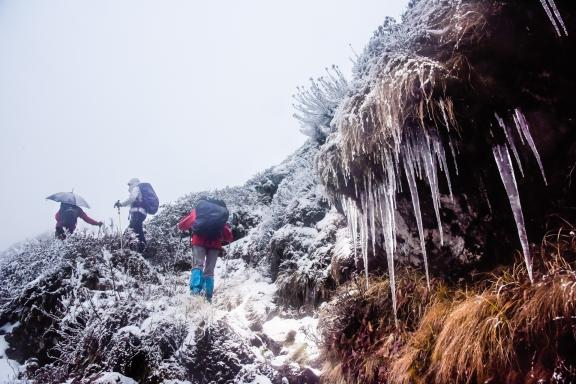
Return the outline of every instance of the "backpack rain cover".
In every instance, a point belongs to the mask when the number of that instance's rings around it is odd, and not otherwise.
[[[229,218],[229,212],[224,201],[213,199],[207,199],[205,200],[200,200],[197,204],[195,209],[196,211],[196,219],[192,227],[192,232],[201,236],[207,239],[216,239],[221,236],[222,231]]]

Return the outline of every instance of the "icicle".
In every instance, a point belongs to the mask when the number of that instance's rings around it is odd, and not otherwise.
[[[353,250],[355,260],[357,257],[357,251],[358,223],[357,210],[355,204],[352,199],[347,198],[343,197],[341,201],[342,201],[342,205],[347,219],[349,231],[352,239]]]
[[[568,32],[560,13],[554,1],[555,0],[548,0],[549,5],[557,19],[564,32],[565,35],[568,36]]]
[[[508,150],[505,145],[495,145],[493,148],[493,152],[496,163],[502,180],[507,193],[517,228],[520,241],[524,256],[529,278],[531,282],[533,281],[532,266],[532,261],[529,249],[528,239],[525,227],[524,219],[521,207],[517,185],[511,160]]]
[[[444,122],[445,125],[448,132],[450,131],[450,126],[446,112],[444,101],[442,98],[439,102],[440,110],[441,110]]]
[[[568,36],[568,33],[563,20],[559,11],[554,1],[555,0],[540,0],[542,5],[556,32],[559,37],[562,37],[562,32],[560,28],[561,26],[565,35]]]
[[[455,169],[455,172],[457,176],[459,175],[459,171],[457,161],[456,152],[453,144],[451,138],[449,140],[449,145],[451,152]]]
[[[377,115],[388,116],[377,123],[389,126],[391,134],[390,139],[376,138],[380,151],[364,155],[371,162],[381,167],[381,177],[377,178],[370,172],[361,176],[352,175],[351,165],[355,156],[360,155],[363,150],[363,143],[357,142],[348,154],[346,161],[346,170],[343,184],[353,185],[354,196],[343,199],[343,207],[347,216],[352,236],[358,244],[365,268],[364,273],[368,284],[368,258],[370,247],[375,255],[379,235],[383,238],[383,245],[387,260],[395,324],[398,324],[397,311],[395,264],[394,255],[397,247],[396,230],[396,196],[401,190],[400,175],[405,174],[407,179],[418,228],[419,235],[428,287],[430,287],[429,269],[421,209],[416,183],[416,179],[425,180],[429,186],[439,231],[440,243],[444,242],[440,211],[439,170],[445,174],[450,196],[453,195],[448,163],[445,149],[435,127],[429,128],[421,127],[415,131],[404,131],[399,128],[398,124],[388,119],[389,115],[381,112]],[[448,110],[444,104],[445,122],[449,126]],[[454,146],[450,144],[457,174],[456,158]],[[387,111],[391,106],[383,102],[378,106]],[[366,128],[370,124],[374,125],[376,122],[367,122]]]
[[[428,289],[430,289],[430,282],[428,264],[422,219],[420,204],[419,199],[415,177],[411,159],[407,157],[404,161],[405,174],[407,178],[412,200],[413,207],[418,229],[420,241],[424,264],[427,283]]]
[[[432,155],[431,150],[428,142],[427,148],[420,148],[420,150],[425,152],[424,157],[424,168],[428,183],[430,187],[433,204],[438,226],[440,241],[440,245],[443,245],[443,233],[441,220],[440,215],[440,198],[437,175],[436,167],[436,163]]]
[[[548,17],[552,23],[556,32],[558,36],[562,36],[559,28],[551,10],[548,5],[547,0],[540,0],[543,7]]]
[[[548,185],[544,170],[540,156],[530,132],[528,124],[524,115],[519,109],[515,109],[514,120],[516,127],[518,131],[521,136],[523,135],[532,151],[533,154],[536,159],[542,175],[545,185]]]
[[[451,180],[450,176],[445,152],[441,142],[437,137],[433,141],[433,145],[435,150],[436,156],[439,161],[441,171],[444,172],[449,190],[449,195],[452,202],[453,200],[453,194]]]
[[[369,285],[369,281],[368,279],[369,275],[368,254],[368,236],[369,231],[368,226],[368,215],[366,211],[363,211],[361,217],[362,221],[361,226],[361,235],[363,258],[365,274],[366,281],[366,285],[367,289]],[[366,209],[366,204],[364,204],[363,210]]]
[[[505,123],[503,119],[496,113],[495,112],[495,117],[503,131],[506,137],[508,143],[512,151],[517,164],[521,174],[524,178],[524,174],[520,158],[515,144],[513,140],[512,135],[508,127]]]
[[[395,325],[398,326],[397,311],[396,287],[394,258],[394,254],[396,242],[395,219],[394,214],[395,208],[394,204],[395,196],[395,191],[391,190],[393,185],[384,186],[383,184],[381,192],[383,198],[380,207],[382,218],[383,216],[382,231],[384,236],[390,286],[393,308]]]
[[[372,182],[370,177],[368,183],[368,205],[369,212],[365,212],[367,216],[369,213],[370,225],[370,234],[372,247],[373,255],[376,255],[376,231],[375,208],[375,202],[374,191],[372,188]]]

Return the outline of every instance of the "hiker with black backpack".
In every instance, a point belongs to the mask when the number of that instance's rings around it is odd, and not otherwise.
[[[191,293],[195,295],[201,295],[203,290],[207,301],[211,303],[214,287],[214,271],[218,257],[223,253],[222,245],[233,241],[232,231],[227,223],[229,216],[229,212],[224,202],[216,199],[200,198],[195,208],[188,216],[184,217],[178,224],[178,228],[182,231],[192,230],[191,242],[193,257],[191,274],[189,284]]]
[[[102,226],[103,222],[92,219],[77,205],[66,203],[61,203],[59,211],[55,215],[56,222],[55,235],[58,238],[62,240],[66,239],[67,234],[72,234],[76,228],[78,218],[80,218],[89,224],[96,226]]]
[[[143,227],[143,224],[148,214],[155,214],[158,210],[159,204],[159,200],[152,186],[148,183],[141,183],[139,179],[135,178],[131,178],[128,183],[130,196],[125,201],[121,202],[118,200],[114,205],[115,208],[130,206],[129,217],[129,228],[136,234],[138,241],[137,251],[142,254],[146,246],[146,240]]]

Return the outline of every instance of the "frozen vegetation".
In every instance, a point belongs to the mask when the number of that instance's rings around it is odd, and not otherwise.
[[[343,265],[352,262],[350,244],[343,217],[330,207],[322,190],[315,181],[313,161],[319,145],[310,141],[284,162],[255,176],[243,186],[187,195],[173,204],[168,204],[147,224],[146,231],[150,241],[144,256],[126,249],[122,251],[116,229],[108,227],[99,237],[90,233],[78,233],[63,242],[48,238],[40,238],[11,250],[4,255],[0,271],[4,283],[1,288],[2,360],[0,380],[17,378],[39,383],[107,383],[111,382],[180,383],[280,383],[300,377],[318,378],[319,366],[316,305],[329,297],[331,289],[342,276],[331,271],[330,262],[333,257],[341,258]],[[199,197],[207,195],[225,199],[231,211],[231,221],[236,241],[227,248],[227,256],[217,264],[215,295],[212,306],[189,294],[188,282],[191,258],[188,238],[182,239],[175,227],[176,222],[192,208]]]

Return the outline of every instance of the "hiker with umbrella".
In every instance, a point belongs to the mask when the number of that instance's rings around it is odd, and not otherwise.
[[[60,192],[47,197],[47,199],[61,203],[59,211],[55,214],[56,224],[56,228],[55,236],[63,241],[66,237],[67,233],[71,234],[76,230],[77,220],[79,217],[89,224],[97,226],[102,226],[104,222],[97,221],[91,218],[83,211],[81,207],[90,208],[87,202],[80,196],[72,192]]]

